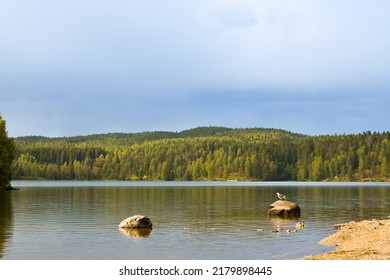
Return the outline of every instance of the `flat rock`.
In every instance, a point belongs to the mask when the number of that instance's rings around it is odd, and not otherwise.
[[[134,215],[136,216],[129,217],[122,221],[118,226],[120,228],[152,228],[152,223],[150,219],[148,217],[140,215]]]
[[[290,201],[284,200],[279,200],[272,203],[269,207],[268,215],[272,215],[284,217],[293,216],[300,216],[300,207],[295,203]]]

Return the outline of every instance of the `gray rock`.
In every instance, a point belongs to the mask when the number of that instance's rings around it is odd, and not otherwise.
[[[300,207],[295,203],[285,200],[279,200],[272,203],[269,207],[268,215],[272,215],[284,217],[295,216],[300,216]]]
[[[129,217],[122,221],[118,226],[120,228],[152,228],[152,223],[150,219],[148,217],[140,215],[134,215],[136,216]]]

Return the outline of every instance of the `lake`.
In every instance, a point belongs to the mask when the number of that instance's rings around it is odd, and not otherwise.
[[[14,181],[12,185],[20,190],[0,194],[0,259],[35,260],[57,259],[64,260],[86,260],[155,259],[168,260],[181,259],[185,260],[200,259],[259,259],[278,260],[295,259],[332,250],[333,247],[318,245],[321,239],[335,232],[332,225],[352,220],[373,219],[385,219],[390,213],[390,183],[312,183],[290,182],[154,182],[68,181]],[[301,217],[294,219],[270,218],[267,213],[269,205],[277,200],[276,192],[284,193],[290,201],[296,202],[301,208]],[[121,232],[117,226],[123,219],[137,214],[146,215],[153,221],[152,232]],[[294,230],[297,221],[305,221],[305,228],[288,233],[287,229]]]

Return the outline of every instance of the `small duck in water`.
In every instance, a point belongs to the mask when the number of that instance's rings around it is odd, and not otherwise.
[[[296,228],[300,228],[301,229],[305,227],[305,223],[303,222],[300,222],[296,223]]]

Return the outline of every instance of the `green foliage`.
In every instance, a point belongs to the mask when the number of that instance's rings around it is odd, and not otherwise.
[[[0,115],[0,188],[8,187],[12,178],[12,171],[11,167],[14,159],[15,144],[13,140],[8,137],[6,129],[6,123],[4,119]]]
[[[199,127],[194,129],[178,132],[149,132],[130,134],[122,133],[60,138],[28,137],[17,138],[17,158],[14,171],[14,179],[22,179],[119,180],[233,180],[299,180],[303,181],[340,180],[389,180],[390,133],[374,133],[368,132],[358,135],[306,136],[281,130],[256,128],[250,129],[235,129],[219,127]]]

